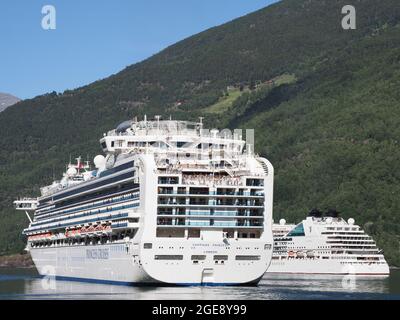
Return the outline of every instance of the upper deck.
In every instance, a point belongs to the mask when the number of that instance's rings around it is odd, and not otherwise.
[[[123,122],[116,129],[104,134],[104,137],[100,141],[104,152],[109,153],[134,151],[135,152],[180,153],[195,155],[203,155],[204,159],[209,156],[210,152],[219,153],[227,158],[232,158],[243,153],[246,142],[242,140],[241,130],[231,131],[227,129],[221,131],[214,129],[203,129],[203,122],[198,122],[161,120],[158,116],[156,121],[137,121],[135,120]]]

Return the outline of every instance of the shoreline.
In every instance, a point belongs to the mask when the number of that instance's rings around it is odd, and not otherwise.
[[[35,266],[33,262],[29,253],[25,253],[27,254],[16,254],[0,256],[0,267],[5,268],[34,268]]]

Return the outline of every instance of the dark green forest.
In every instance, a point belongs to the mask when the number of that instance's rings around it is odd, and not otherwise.
[[[336,208],[345,219],[352,217],[376,239],[379,247],[383,248],[390,264],[400,266],[400,127],[400,5],[398,0],[283,0],[275,4],[243,17],[193,36],[167,48],[161,52],[108,78],[78,89],[51,93],[18,103],[0,114],[0,255],[22,251],[25,244],[20,230],[27,224],[25,215],[13,211],[12,202],[19,195],[38,195],[40,186],[51,182],[54,175],[60,176],[71,155],[92,158],[101,151],[98,141],[102,134],[127,119],[158,114],[168,117],[195,120],[199,116],[204,116],[207,127],[256,129],[256,152],[268,158],[275,168],[274,220],[284,217],[291,222],[296,222],[304,217],[311,208],[323,209]],[[357,11],[357,30],[344,30],[341,25],[343,5],[353,4]]]

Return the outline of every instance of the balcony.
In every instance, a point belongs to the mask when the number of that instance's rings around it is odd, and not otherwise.
[[[184,197],[188,196],[195,197],[204,197],[215,196],[219,198],[227,198],[231,197],[238,198],[263,198],[265,193],[244,192],[241,193],[239,192],[227,194],[223,194],[219,192],[211,191],[213,192],[201,193],[192,193],[184,191],[180,190],[182,191],[175,192],[167,190],[160,190],[158,194],[160,195],[158,196],[170,196],[172,195],[178,197]]]
[[[158,216],[174,217],[188,217],[192,216],[205,217],[234,217],[238,219],[244,219],[248,218],[261,219],[264,217],[262,212],[250,212],[226,211],[220,211],[216,210],[216,211],[211,210],[199,211],[201,210],[191,211],[192,210],[180,211],[174,212],[170,210],[166,211],[162,210],[163,211],[158,211]]]
[[[248,222],[244,223],[233,221],[223,221],[225,222],[220,221],[216,222],[208,221],[186,221],[182,220],[173,222],[172,220],[162,221],[158,220],[157,224],[158,226],[167,227],[199,227],[222,228],[263,228],[263,222]]]

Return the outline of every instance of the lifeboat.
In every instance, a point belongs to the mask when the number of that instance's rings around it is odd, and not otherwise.
[[[81,237],[81,233],[80,229],[75,229],[75,237],[80,238]]]
[[[314,258],[315,256],[315,251],[313,250],[308,250],[310,251],[306,251],[308,252],[306,253],[308,258]]]
[[[297,251],[297,257],[299,258],[303,258],[307,255],[302,251]]]
[[[288,254],[289,257],[295,257],[295,255],[296,255],[294,251],[289,251]]]
[[[33,235],[29,237],[27,238],[32,241],[35,240],[40,240],[48,238],[54,236],[50,233],[43,233],[45,234],[41,234]]]
[[[107,225],[105,225],[104,227],[103,225],[102,233],[106,235],[107,234],[111,231],[111,226]]]

